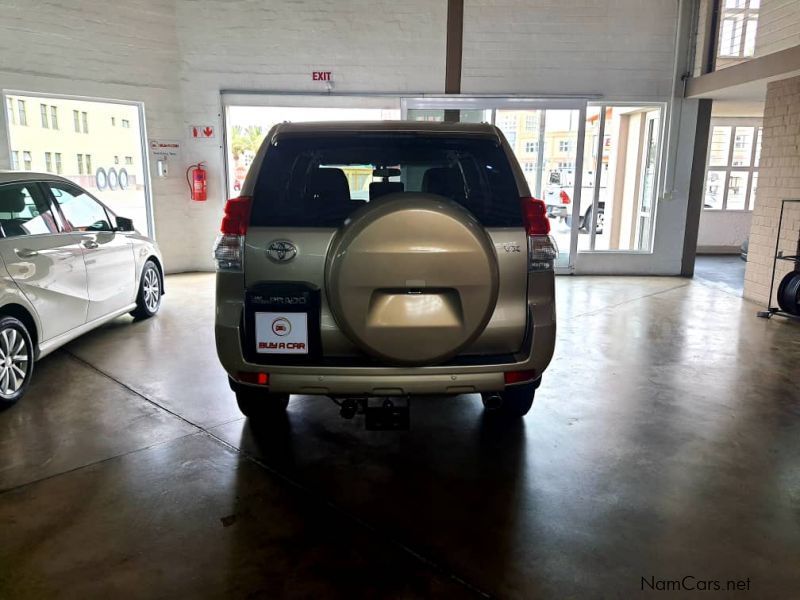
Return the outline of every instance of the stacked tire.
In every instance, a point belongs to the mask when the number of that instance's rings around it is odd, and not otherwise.
[[[777,299],[779,307],[785,312],[792,315],[800,316],[800,270],[796,270],[787,274],[781,281],[778,288]]]

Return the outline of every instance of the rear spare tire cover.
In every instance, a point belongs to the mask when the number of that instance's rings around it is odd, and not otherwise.
[[[326,290],[331,311],[339,326],[354,343],[367,353],[393,363],[419,365],[441,362],[455,355],[480,335],[491,318],[497,301],[499,274],[494,246],[487,233],[472,215],[458,204],[436,194],[389,194],[357,210],[333,240],[326,263]]]

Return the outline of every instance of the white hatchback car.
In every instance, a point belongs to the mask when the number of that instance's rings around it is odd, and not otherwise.
[[[163,293],[163,262],[158,247],[153,240],[136,232],[130,219],[118,216],[80,187],[64,178],[44,173],[0,171],[0,314],[0,406],[11,404],[23,396],[32,376],[34,362],[74,338],[127,312],[139,318],[150,317],[158,311]]]

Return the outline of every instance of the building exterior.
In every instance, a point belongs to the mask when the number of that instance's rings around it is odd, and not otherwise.
[[[120,191],[141,189],[144,181],[140,127],[138,108],[132,105],[48,97],[9,95],[4,96],[9,130],[11,165],[13,169],[48,172],[65,176],[86,188],[99,191]]]

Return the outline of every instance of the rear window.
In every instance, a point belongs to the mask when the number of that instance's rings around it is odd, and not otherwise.
[[[292,136],[281,138],[267,150],[255,188],[251,222],[253,226],[286,227],[339,227],[353,211],[390,193],[428,192],[445,196],[464,206],[486,227],[516,227],[522,225],[519,195],[513,175],[502,147],[493,140],[410,134],[356,134],[321,136]]]

